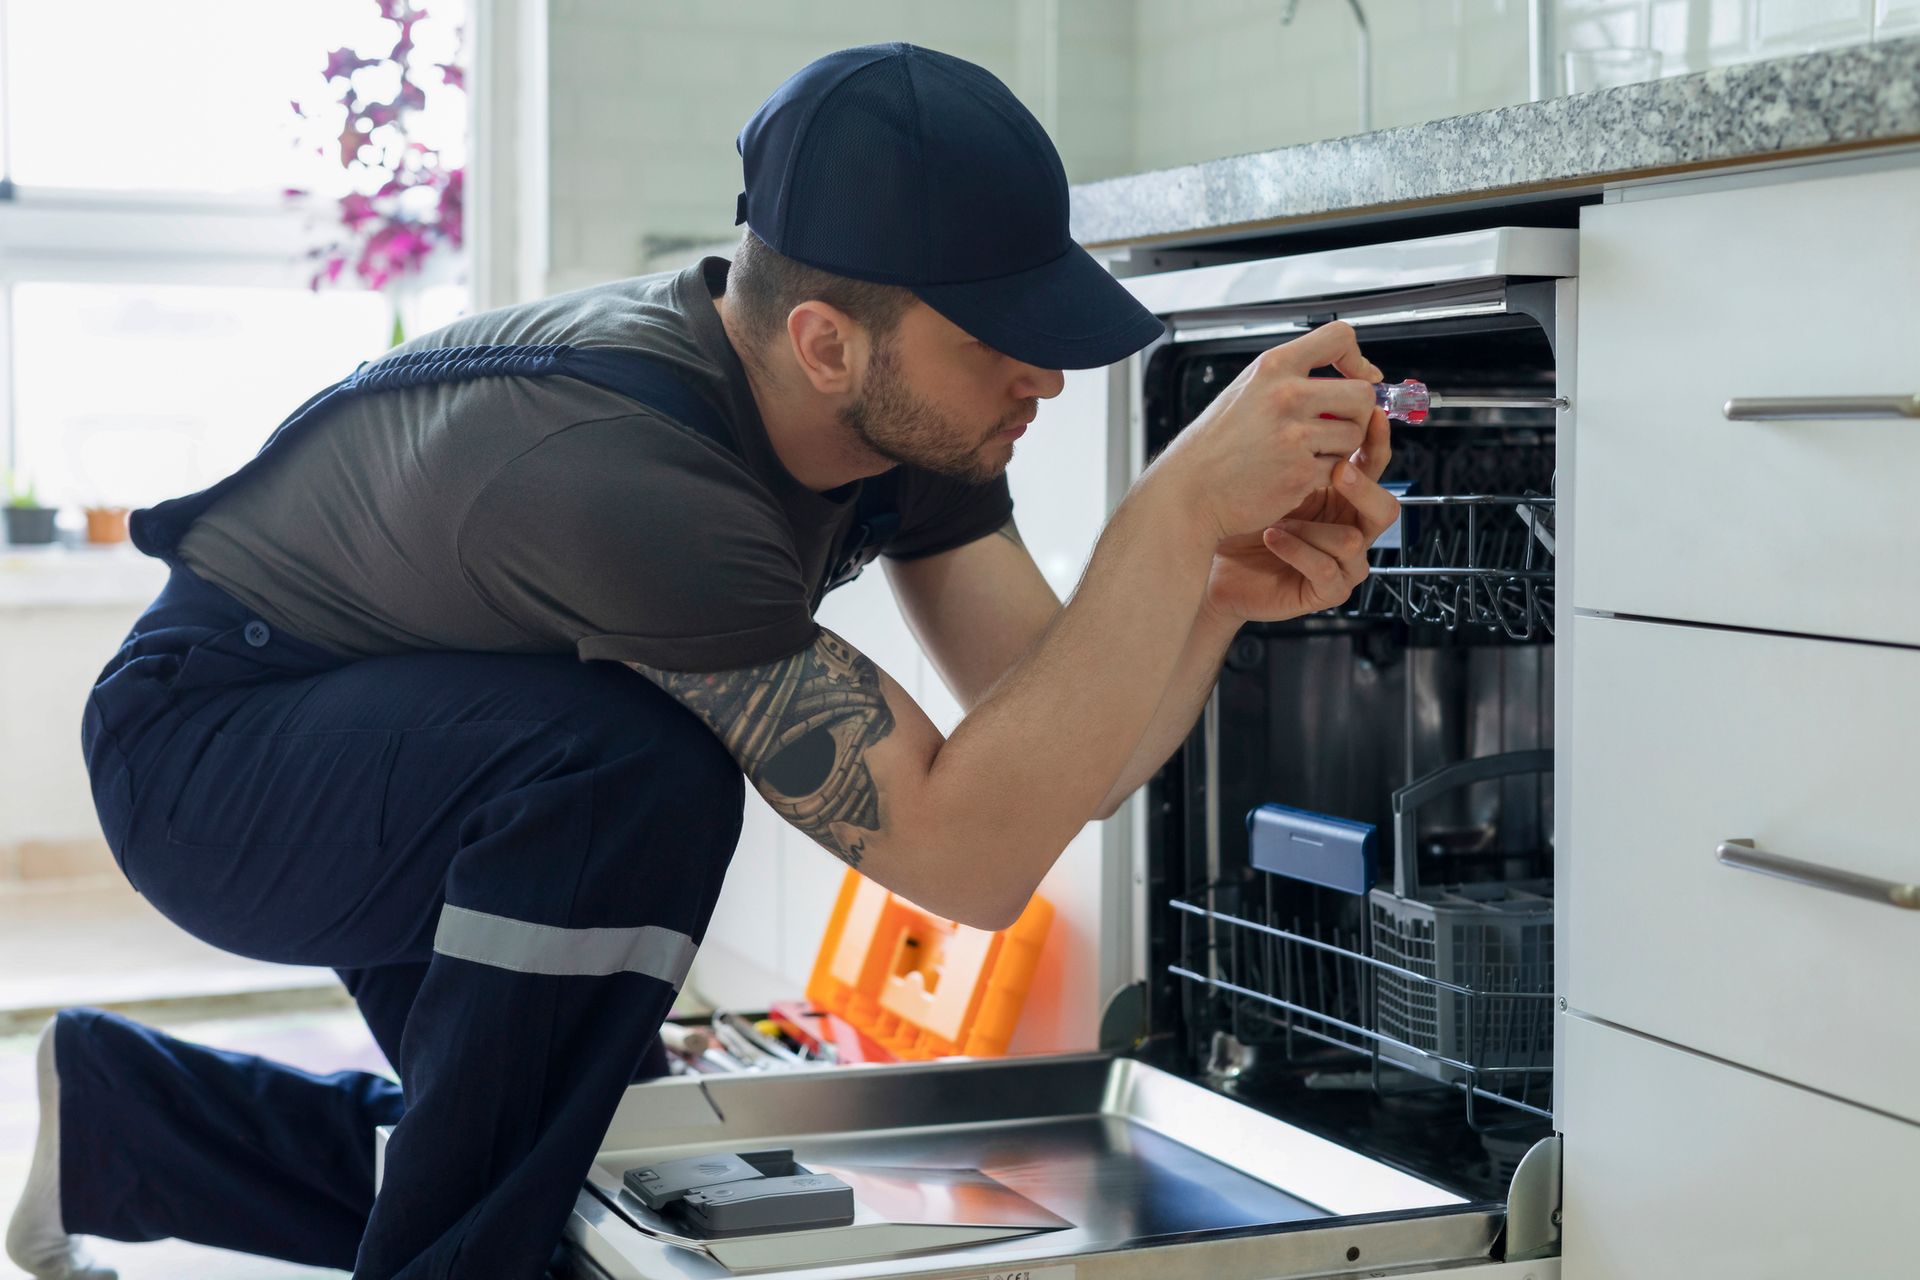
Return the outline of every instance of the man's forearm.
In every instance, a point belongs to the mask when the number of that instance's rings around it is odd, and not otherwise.
[[[979,915],[995,918],[1019,907],[1117,780],[1148,729],[1189,643],[1217,533],[1193,518],[1194,500],[1172,473],[1152,471],[1138,482],[1104,530],[1077,590],[1038,642],[950,734],[928,766],[927,784],[901,819],[929,834],[929,855],[948,865],[965,866],[980,897]]]
[[[1199,612],[1176,667],[1145,734],[1098,811],[1098,817],[1110,817],[1131,794],[1157,772],[1171,754],[1184,741],[1214,688],[1226,653],[1241,624],[1203,607]]]

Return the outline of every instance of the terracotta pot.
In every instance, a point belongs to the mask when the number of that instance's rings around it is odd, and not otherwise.
[[[8,542],[13,545],[32,545],[51,544],[55,539],[55,519],[58,508],[9,506],[4,508]]]
[[[128,537],[128,509],[121,507],[85,507],[87,542],[95,544],[108,544],[126,541]]]

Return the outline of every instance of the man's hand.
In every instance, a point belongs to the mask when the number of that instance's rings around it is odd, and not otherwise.
[[[1398,500],[1377,483],[1391,457],[1388,419],[1377,408],[1369,421],[1363,445],[1333,470],[1332,483],[1313,491],[1284,518],[1261,531],[1229,537],[1220,544],[1212,561],[1205,607],[1226,619],[1238,621],[1278,621],[1342,605],[1368,573],[1367,550],[1399,515]]]
[[[1141,478],[1154,484],[1172,482],[1197,514],[1209,548],[1243,535],[1258,537],[1290,512],[1313,506],[1313,494],[1333,484],[1333,468],[1362,449],[1371,419],[1377,414],[1372,386],[1382,373],[1361,354],[1351,325],[1336,321],[1258,355],[1173,441]],[[1311,371],[1332,364],[1344,378],[1313,378]]]

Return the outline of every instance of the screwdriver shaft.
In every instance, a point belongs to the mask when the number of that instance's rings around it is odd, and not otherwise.
[[[1459,397],[1434,393],[1428,398],[1432,408],[1509,408],[1516,409],[1529,408],[1538,409],[1542,408],[1565,409],[1568,401],[1562,397],[1522,398],[1477,398]]]

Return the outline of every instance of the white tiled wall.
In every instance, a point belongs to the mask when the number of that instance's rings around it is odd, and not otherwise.
[[[1039,80],[1015,41],[1018,0],[872,0],[866,3],[796,3],[791,0],[647,0],[550,0],[552,200],[549,290],[556,291],[636,271],[643,261],[674,242],[707,242],[731,236],[740,172],[734,140],[739,128],[778,83],[810,60],[838,48],[895,38],[926,44],[981,64],[1015,87]]]
[[[1781,57],[1867,41],[1920,34],[1920,0],[1558,0],[1560,43],[1566,49],[1649,48],[1661,53],[1661,75],[1680,74],[1764,58]]]
[[[1138,91],[1134,107],[1136,168],[1152,168],[1354,133],[1360,124],[1358,27],[1345,0],[1195,0],[1179,5],[1141,0],[1136,9]],[[1527,96],[1526,21],[1522,0],[1363,0],[1372,39],[1372,127],[1381,128],[1512,103]]]
[[[562,289],[644,269],[679,245],[729,240],[740,171],[732,142],[739,127],[779,81],[815,56],[847,45],[893,38],[926,44],[978,62],[1004,79],[1051,131],[1074,182],[1348,134],[1359,126],[1357,31],[1347,0],[648,0],[550,0],[551,228],[549,290]],[[1557,0],[1559,41],[1564,48],[1651,47],[1661,50],[1666,75],[1920,31],[1920,0]],[[1520,102],[1528,96],[1526,0],[1362,0],[1372,35],[1372,126],[1379,129]]]
[[[1188,0],[1179,4],[1139,0],[1135,7],[1134,169],[1145,169],[1350,134],[1358,125],[1357,28],[1346,0]],[[1561,49],[1644,47],[1660,50],[1664,75],[1920,33],[1920,0],[1556,0]],[[1361,0],[1372,36],[1372,127],[1384,128],[1507,105],[1528,98],[1528,20],[1526,0]]]

